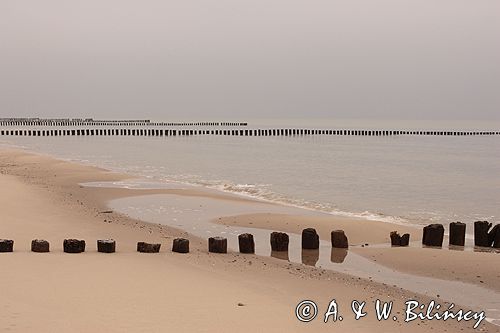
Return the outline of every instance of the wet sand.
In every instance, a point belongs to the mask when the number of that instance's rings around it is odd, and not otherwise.
[[[228,206],[235,202],[253,204],[246,199],[194,190],[138,190],[93,188],[79,185],[86,182],[123,180],[130,177],[100,169],[57,160],[20,151],[3,149],[0,154],[0,199],[3,204],[0,237],[15,239],[15,252],[0,254],[3,271],[0,277],[2,300],[0,315],[0,330],[16,332],[31,330],[50,332],[68,329],[81,332],[100,331],[170,331],[191,332],[277,330],[316,332],[338,330],[362,332],[386,332],[473,331],[471,322],[415,321],[405,324],[402,319],[378,322],[373,312],[358,322],[351,317],[350,304],[353,299],[366,300],[370,305],[377,299],[394,300],[396,309],[402,313],[404,300],[416,299],[426,303],[431,299],[397,287],[340,273],[262,256],[229,253],[225,255],[207,254],[206,239],[187,234],[184,230],[157,223],[147,223],[116,212],[109,213],[107,203],[111,200],[141,195],[164,194],[187,198],[210,198]],[[308,324],[299,322],[294,315],[295,306],[301,299],[314,299],[324,312],[328,303],[334,297],[346,318],[341,322],[323,324],[320,317]],[[387,230],[377,231],[381,226],[367,221],[352,222],[360,225],[348,231],[353,243],[382,241]],[[62,253],[61,245],[64,238],[87,239],[88,249],[84,254],[74,255]],[[179,236],[190,237],[192,253],[185,255],[170,253],[171,239]],[[156,256],[135,253],[136,241],[162,242],[162,252]],[[112,238],[117,240],[118,252],[110,255],[96,253],[95,239]],[[30,241],[35,238],[45,238],[51,242],[51,254],[38,254],[29,252]],[[295,228],[315,226],[317,216],[309,220],[302,216],[288,221]],[[500,256],[493,254],[478,254],[489,256],[490,266],[481,268],[481,275],[488,275],[488,269],[494,270]],[[389,256],[370,252],[392,250],[355,247],[355,251],[369,258],[374,255]],[[282,223],[284,215],[280,215],[275,224],[265,228],[289,231]],[[480,327],[481,331],[498,332],[500,328],[484,322]],[[251,223],[267,223],[265,218],[256,216]],[[323,239],[328,226],[317,226]],[[343,225],[339,219],[338,227],[352,228],[347,219]],[[494,280],[485,279],[491,289],[497,288]],[[446,266],[449,260],[439,256],[441,265]],[[390,261],[383,264],[398,266],[397,261]]]
[[[383,222],[371,221],[338,217],[312,216],[294,216],[275,214],[250,214],[237,216],[229,216],[218,219],[213,222],[230,225],[252,227],[274,230],[280,230],[300,234],[304,227],[313,227],[317,229],[321,239],[329,241],[330,237],[330,231],[336,229],[343,229],[349,237],[350,245],[350,250],[366,258],[393,269],[415,275],[469,283],[495,290],[500,292],[500,253],[495,253],[475,251],[469,246],[450,249],[444,244],[442,249],[423,248],[421,244],[422,229],[416,227],[396,225]],[[407,233],[411,235],[411,247],[391,247],[389,233],[396,229],[400,234]],[[448,243],[446,237],[444,243]]]

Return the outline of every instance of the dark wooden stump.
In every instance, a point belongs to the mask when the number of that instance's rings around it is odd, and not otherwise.
[[[255,245],[253,235],[248,233],[243,233],[245,234],[240,234],[238,237],[239,245],[239,249],[240,253],[247,253],[251,254],[255,253]]]
[[[487,221],[476,221],[474,224],[474,238],[475,246],[488,247],[492,246],[491,245],[488,235],[488,232],[492,225],[492,224]]]
[[[391,245],[394,246],[409,246],[410,234],[403,234],[402,236],[396,231],[392,231],[391,233],[390,231]]]
[[[272,232],[270,236],[271,250],[275,252],[277,252],[288,251],[289,239],[289,238],[288,234],[280,232]]]
[[[98,252],[103,253],[114,253],[116,249],[116,241],[111,239],[107,239],[105,240],[97,240],[97,246]]]
[[[44,240],[34,239],[36,240],[32,240],[31,245],[31,251],[34,252],[41,253],[45,253],[50,251],[50,246],[48,241]]]
[[[189,253],[189,240],[184,238],[177,238],[173,240],[172,251],[172,252],[181,253]]]
[[[13,247],[14,241],[12,240],[0,239],[0,252],[4,252],[2,253],[9,252],[13,252]]]
[[[309,249],[314,250],[319,249],[319,236],[314,228],[307,228],[302,231],[302,249]]]
[[[138,242],[137,245],[137,251],[143,253],[159,253],[161,246],[161,244],[154,243]]]
[[[410,234],[406,233],[407,234],[403,234],[400,239],[400,246],[404,247],[409,246],[410,238]]]
[[[491,230],[488,235],[489,237],[489,243],[495,248],[500,248],[500,224],[496,224]]]
[[[401,237],[397,231],[392,231],[391,233],[390,231],[391,245],[392,246],[400,246],[401,242]]]
[[[86,245],[84,240],[70,239],[65,239],[63,243],[63,249],[65,253],[81,253],[85,251],[85,245]]]
[[[343,230],[335,230],[331,232],[331,243],[333,248],[348,248],[348,239]]]
[[[227,253],[227,239],[222,237],[210,237],[208,241],[209,252],[216,253]]]
[[[449,243],[450,245],[463,246],[465,245],[466,224],[461,222],[451,222],[449,226]]]
[[[441,247],[443,242],[444,232],[444,228],[442,224],[432,224],[425,227],[424,226],[423,233],[422,244],[426,246],[428,246]]]

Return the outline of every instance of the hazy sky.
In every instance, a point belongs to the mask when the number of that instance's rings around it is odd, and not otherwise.
[[[192,118],[209,119],[225,117],[231,119],[294,117],[385,118],[413,119],[442,118],[500,120],[500,0],[210,0],[42,0],[0,0],[0,116],[185,119]]]

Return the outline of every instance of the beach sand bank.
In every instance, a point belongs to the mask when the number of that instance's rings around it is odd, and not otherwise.
[[[16,150],[2,149],[0,153],[0,199],[2,203],[2,220],[0,224],[0,237],[15,240],[15,253],[0,253],[1,270],[0,281],[2,299],[0,315],[0,331],[23,332],[34,330],[41,332],[71,330],[79,332],[102,331],[123,332],[164,331],[195,332],[247,332],[259,330],[375,332],[473,331],[471,322],[415,321],[403,323],[404,300],[416,299],[428,304],[429,298],[392,286],[335,272],[261,256],[230,253],[226,255],[208,254],[206,240],[189,235],[185,231],[164,225],[147,223],[116,212],[108,213],[107,202],[113,199],[152,194],[167,194],[192,198],[208,197],[223,201],[225,205],[248,200],[223,194],[216,194],[194,189],[140,190],[82,187],[81,182],[124,180],[131,177],[95,168]],[[355,247],[354,252],[393,268],[410,271],[403,263],[423,260],[430,255],[436,263],[435,269],[422,265],[413,267],[414,273],[445,278],[445,273],[437,273],[438,266],[454,272],[466,281],[498,290],[498,279],[494,276],[500,255],[485,253],[459,253],[446,250],[438,252],[428,249],[408,248],[401,260],[403,249],[365,248]],[[390,230],[411,231],[413,240],[418,239],[419,230],[375,222],[341,218],[330,221],[314,216],[256,215],[221,217],[220,223],[252,223],[253,227],[294,232],[299,232],[305,227],[316,227],[324,239],[331,229],[344,228],[353,244],[385,242]],[[294,316],[295,306],[303,299],[315,300],[321,308],[318,318],[310,323],[300,323]],[[400,319],[379,322],[373,313],[373,303],[377,299],[394,301]],[[331,299],[336,299],[345,318],[342,322],[324,324],[321,317]],[[62,253],[63,238],[81,238],[87,241],[87,253],[75,255]],[[96,252],[95,240],[111,237],[117,241],[118,253],[107,255]],[[184,255],[170,253],[172,239],[179,236],[191,239],[191,253]],[[137,241],[162,242],[161,254],[148,255],[135,252]],[[355,320],[349,306],[354,299],[367,301],[370,314],[361,320]],[[36,237],[51,241],[51,254],[29,253],[30,241]],[[461,264],[463,257],[489,264],[475,266],[484,279],[482,283],[464,273],[471,268]],[[489,332],[500,332],[498,327],[484,322],[479,329]]]
[[[299,234],[306,227],[314,227],[322,240],[330,241],[330,230],[343,229],[349,237],[350,250],[368,259],[395,270],[415,275],[441,279],[465,282],[488,288],[493,290],[500,291],[500,254],[496,253],[476,251],[470,248],[448,249],[447,245],[443,245],[443,249],[427,248],[422,248],[421,242],[422,232],[421,228],[360,219],[331,216],[298,216],[278,214],[249,214],[236,216],[225,216],[212,222],[222,224],[276,230]],[[395,229],[401,234],[406,233],[411,234],[411,247],[391,247],[389,233]],[[445,237],[444,244],[448,241]]]

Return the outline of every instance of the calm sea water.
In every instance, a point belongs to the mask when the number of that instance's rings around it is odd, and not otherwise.
[[[452,221],[471,222],[484,219],[498,223],[500,214],[500,137],[427,137],[423,136],[369,137],[318,136],[300,137],[239,137],[193,136],[189,137],[37,137],[1,137],[0,142],[24,147],[30,150],[146,177],[159,182],[174,181],[209,187],[282,203],[344,215],[379,219],[391,222],[424,224],[435,222],[447,224]],[[391,126],[384,129],[450,129],[437,125],[423,126],[415,123],[411,126]],[[358,127],[353,123],[352,128],[385,128],[372,124]],[[314,127],[342,128],[323,122]],[[468,127],[458,124],[451,128],[476,129],[485,126]]]

